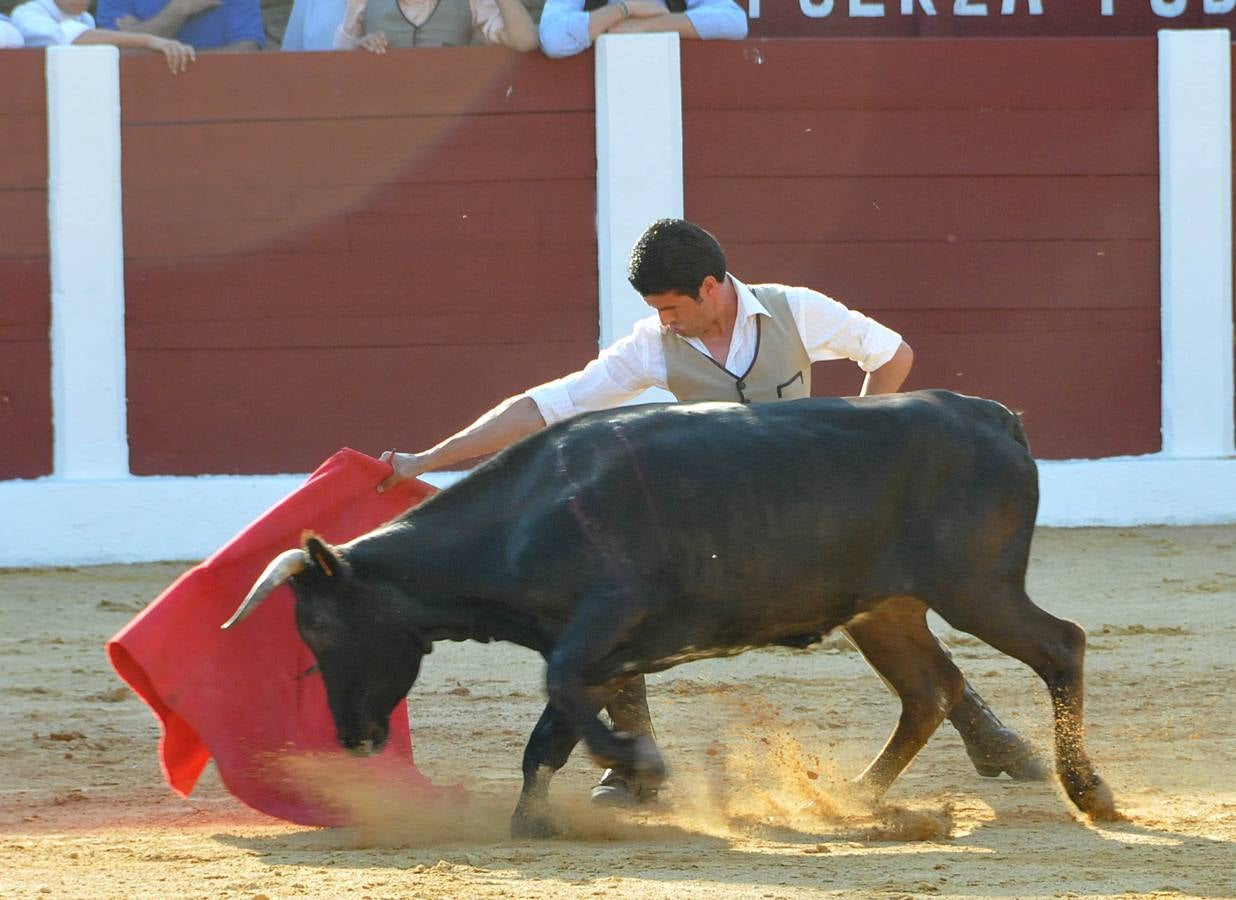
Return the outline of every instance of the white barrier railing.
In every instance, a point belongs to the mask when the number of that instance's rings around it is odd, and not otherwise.
[[[47,54],[52,302],[54,473],[46,478],[0,483],[0,567],[195,559],[205,556],[300,483],[304,476],[135,477],[129,473],[124,392],[125,365],[118,64],[114,47],[48,49]],[[1164,451],[1137,458],[1041,462],[1040,524],[1061,526],[1236,523],[1236,460],[1233,456],[1232,260],[1230,34],[1226,30],[1160,33],[1160,105]],[[604,36],[597,44],[598,226],[602,345],[622,335],[644,308],[625,282],[625,253],[651,219],[682,214],[682,118],[677,35]],[[459,476],[448,473],[428,479],[441,485]],[[629,171],[629,160],[640,160],[638,173]]]

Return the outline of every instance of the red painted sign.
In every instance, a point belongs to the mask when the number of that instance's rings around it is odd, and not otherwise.
[[[796,37],[963,36],[1113,36],[1150,35],[1163,28],[1233,28],[1236,24],[1236,0],[748,0],[751,35]]]

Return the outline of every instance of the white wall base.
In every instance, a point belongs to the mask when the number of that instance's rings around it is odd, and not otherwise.
[[[1039,462],[1041,497],[1038,524],[1057,527],[1225,524],[1236,523],[1236,458],[1184,459],[1153,455],[1141,457]]]
[[[228,476],[130,478],[111,481],[75,481],[52,479],[0,482],[0,568],[183,560],[195,561],[210,555],[254,519],[302,483],[306,475],[248,477]],[[1192,460],[1140,457],[1134,458],[1040,463],[1041,488],[1040,525],[1069,527],[1092,525],[1110,526],[1220,524],[1236,522],[1236,459]],[[440,487],[458,480],[462,473],[438,473],[425,479]]]

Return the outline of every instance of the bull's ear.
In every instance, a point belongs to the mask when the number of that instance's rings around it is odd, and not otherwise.
[[[333,578],[343,569],[343,563],[336,551],[328,544],[311,532],[307,532],[302,535],[302,545],[312,565],[325,576]]]

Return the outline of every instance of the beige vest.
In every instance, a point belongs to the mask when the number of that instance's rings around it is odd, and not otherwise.
[[[710,401],[729,400],[756,402],[796,399],[811,396],[811,363],[792,316],[783,289],[777,285],[753,285],[749,288],[771,316],[756,316],[757,338],[756,351],[750,367],[745,373],[733,373],[679,336],[669,331],[661,336],[666,361],[668,389],[680,401]]]
[[[401,11],[396,0],[369,0],[365,12],[364,25],[366,34],[381,31],[385,33],[392,47],[402,48],[423,47],[467,46],[473,43],[473,24],[469,0],[440,0],[424,24],[418,27],[411,24]]]

